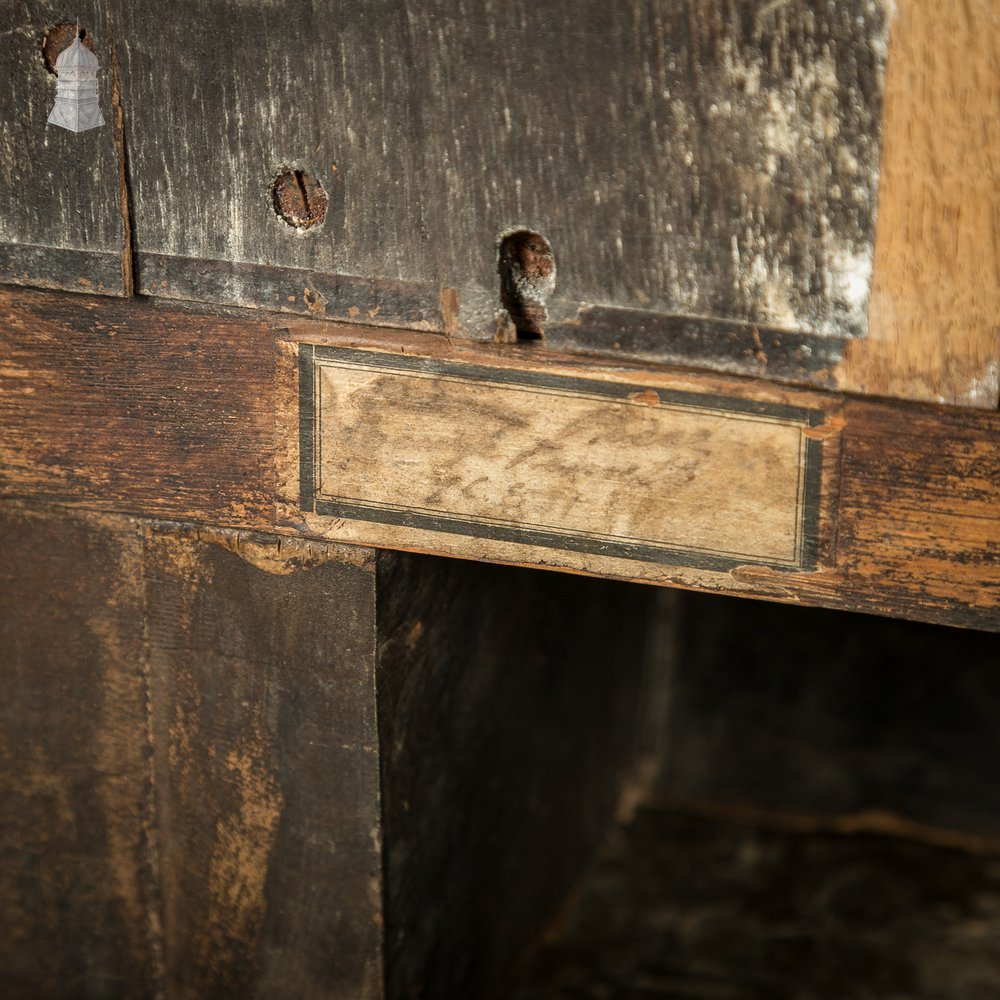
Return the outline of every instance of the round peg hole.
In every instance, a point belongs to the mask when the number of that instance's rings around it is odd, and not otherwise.
[[[56,61],[59,55],[72,44],[75,38],[79,36],[84,46],[93,51],[94,47],[92,36],[86,30],[71,22],[62,22],[50,28],[46,33],[41,44],[43,58],[46,70],[51,74],[56,75]]]
[[[283,169],[274,180],[272,184],[272,199],[275,212],[290,227],[301,230],[310,228],[320,223],[325,219],[328,207],[328,195],[316,177],[309,172],[299,169]]]

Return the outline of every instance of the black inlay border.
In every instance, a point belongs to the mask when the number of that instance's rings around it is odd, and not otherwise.
[[[540,525],[525,526],[412,507],[396,507],[350,498],[332,498],[317,496],[318,421],[317,378],[325,360],[341,366],[394,371],[480,383],[529,387],[544,391],[629,400],[652,387],[450,361],[300,343],[299,372],[300,507],[303,511],[332,517],[418,529],[664,565],[724,571],[743,565],[762,565],[781,570],[811,570],[816,568],[823,447],[821,440],[805,438],[797,499],[800,512],[796,543],[798,561],[789,563],[736,553],[728,553],[590,533],[563,531]],[[823,411],[809,407],[730,398],[709,393],[653,388],[661,401],[695,409],[761,417],[814,428],[826,419]]]

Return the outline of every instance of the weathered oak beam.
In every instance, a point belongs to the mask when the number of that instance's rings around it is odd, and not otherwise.
[[[572,358],[533,348],[451,342],[442,337],[304,321],[167,308],[149,303],[7,289],[0,293],[0,493],[99,509],[562,570],[1000,630],[1000,414],[787,388],[756,380]]]

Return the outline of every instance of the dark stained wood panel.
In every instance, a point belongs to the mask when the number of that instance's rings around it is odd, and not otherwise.
[[[783,3],[698,0],[675,2],[506,3],[495,0],[406,4],[416,51],[425,55],[420,103],[431,248],[447,283],[463,289],[462,319],[473,332],[487,328],[497,308],[496,243],[502,232],[524,226],[546,235],[559,265],[552,318],[569,320],[583,303],[758,322],[824,334],[863,334],[871,259],[887,24],[884,4],[811,0]]]
[[[374,678],[375,580],[373,559],[365,550],[166,528],[144,531],[147,658],[151,680],[152,726],[168,996],[180,998],[270,996],[328,997],[360,1000],[381,997],[382,906],[378,766]]]
[[[92,518],[66,513],[48,516],[7,504],[0,507],[0,750],[0,993],[10,1000],[153,997],[158,977],[155,853],[150,801],[151,779],[146,713],[147,697],[140,624],[143,604],[140,537]]]
[[[70,6],[47,1],[5,5],[4,42],[0,49],[0,281],[118,295],[128,291],[122,256],[127,266],[128,244],[122,198],[121,135],[116,121],[114,63],[117,54],[112,0],[83,0]],[[105,126],[75,134],[46,122],[55,98],[56,77],[46,69],[41,46],[49,29],[73,18],[90,34],[100,63],[98,90]]]
[[[647,671],[664,668],[645,644],[657,593],[625,584],[386,552],[378,560],[378,680],[386,857],[386,929],[387,997],[502,997],[520,961],[560,912],[578,876],[603,839],[623,789],[632,782]]]
[[[774,823],[766,817],[698,816],[658,809],[642,809],[633,824],[617,832],[581,885],[575,907],[510,1000],[588,1000],[594,996],[651,1000],[716,997],[762,1000],[793,997],[862,1000],[873,998],[992,1000],[1000,994],[995,931],[1000,902],[1000,880],[994,845],[976,853],[823,824],[797,827]]]
[[[323,305],[309,294],[316,284],[311,275],[352,275],[373,280],[425,282],[436,274],[423,247],[423,178],[419,150],[419,123],[413,114],[413,54],[402,5],[391,0],[368,3],[329,2],[298,6],[181,0],[159,10],[154,31],[144,12],[127,0],[119,0],[119,15],[127,42],[122,57],[141,290],[158,295],[205,298],[305,312]],[[329,198],[326,220],[306,231],[297,231],[275,215],[271,183],[284,168],[308,170],[323,186]],[[257,266],[231,270],[227,277],[200,283],[191,261],[237,262]],[[273,299],[267,267],[294,269],[278,280],[279,298]],[[430,293],[430,305],[437,306],[437,286]],[[335,299],[328,286],[321,293]]]
[[[484,1],[307,5],[293,16],[282,5],[181,1],[160,12],[153,32],[131,3],[120,2],[125,109],[141,291],[159,296],[205,299],[339,318],[458,332],[480,339],[492,338],[501,315],[496,246],[502,233],[524,226],[545,234],[554,249],[559,271],[550,313],[574,346],[613,352],[617,337],[584,307],[615,307],[649,317],[667,312],[768,325],[816,339],[817,364],[801,366],[808,382],[839,359],[844,337],[863,335],[871,268],[887,19],[882,0],[813,0],[735,5],[723,1],[515,4]],[[270,183],[285,169],[311,173],[328,194],[325,220],[297,230],[277,216]],[[754,365],[739,354],[729,364],[752,371]]]
[[[412,555],[385,554],[318,541],[5,502],[0,505],[0,540],[8,557],[0,569],[0,674],[6,696],[0,708],[0,985],[6,998],[294,997],[374,1000],[424,982],[431,995],[487,995],[509,979],[515,964],[559,910],[632,780],[651,653],[645,638],[657,592],[616,583]]]
[[[5,695],[0,710],[0,988],[11,998],[321,996],[357,1000],[382,996],[381,852],[375,693],[375,565],[370,551],[326,544],[7,504],[0,505],[0,537],[6,557],[0,569],[0,669]]]

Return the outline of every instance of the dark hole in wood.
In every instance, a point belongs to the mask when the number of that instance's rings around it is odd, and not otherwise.
[[[286,224],[297,229],[305,229],[315,226],[324,220],[328,206],[328,195],[316,177],[309,172],[298,169],[283,169],[272,182],[272,198],[275,212]]]
[[[546,304],[555,287],[556,267],[551,245],[545,237],[534,231],[524,229],[505,234],[500,241],[498,265],[502,305],[506,308],[517,331],[518,339],[535,340],[542,338],[547,317]]]
[[[62,22],[50,28],[46,33],[41,44],[43,58],[46,69],[50,74],[56,75],[55,65],[58,56],[73,43],[78,36],[85,46],[94,51],[94,44],[92,36],[84,28],[80,28],[75,22]]]

